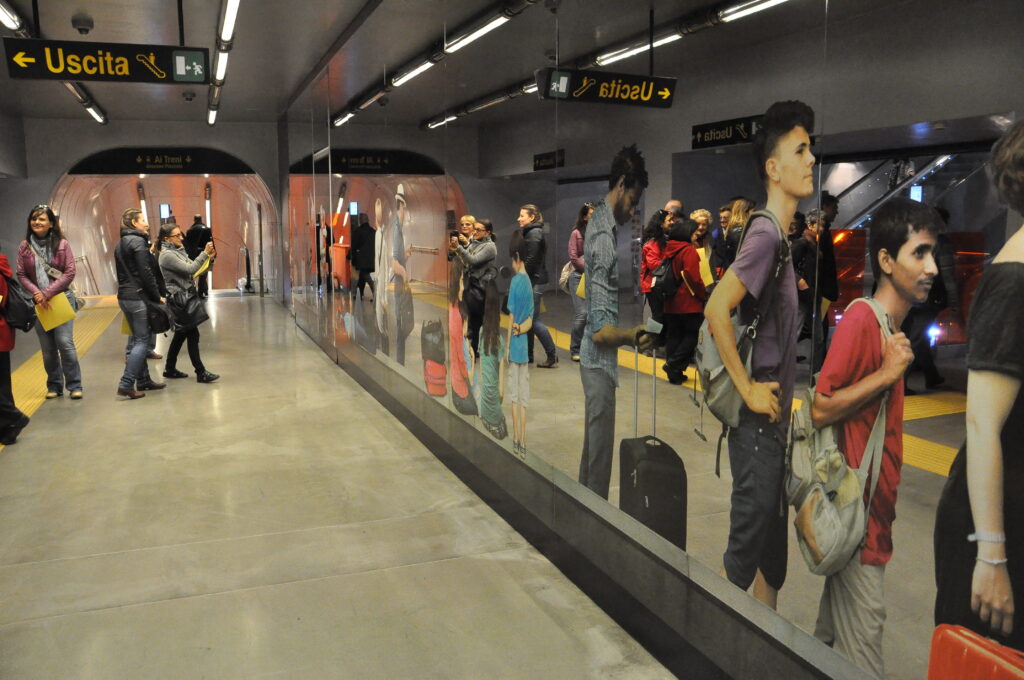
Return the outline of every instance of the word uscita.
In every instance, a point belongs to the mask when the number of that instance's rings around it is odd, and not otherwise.
[[[126,76],[130,75],[128,58],[122,57],[116,57],[111,53],[104,50],[98,50],[96,55],[69,54],[65,57],[63,48],[52,49],[48,47],[44,48],[46,68],[52,73],[57,74],[66,73],[72,75],[84,73],[90,75],[111,75]]]

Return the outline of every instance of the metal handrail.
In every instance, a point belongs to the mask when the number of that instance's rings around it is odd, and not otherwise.
[[[944,197],[970,179],[979,172],[985,170],[990,163],[986,162],[976,168],[967,175],[953,184],[932,200],[932,205],[938,205]]]
[[[891,159],[884,160],[845,189],[836,196],[836,200],[841,200],[847,195],[875,174],[876,171],[892,161]]]
[[[910,186],[918,182],[933,170],[943,165],[955,156],[948,154],[943,154],[936,157],[931,161],[918,173],[904,180],[850,220],[844,228],[849,229],[855,229],[877,209],[891,198],[897,195]]]

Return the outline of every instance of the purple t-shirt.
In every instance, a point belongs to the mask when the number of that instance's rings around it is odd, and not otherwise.
[[[758,382],[777,382],[781,385],[779,397],[781,412],[776,434],[782,443],[786,442],[795,383],[798,304],[795,274],[792,266],[783,266],[773,300],[768,303],[761,319],[753,347],[752,359],[753,379]],[[751,221],[735,261],[730,268],[749,292],[740,303],[740,319],[745,325],[755,317],[758,300],[771,284],[779,251],[780,231],[768,218],[761,216]],[[788,263],[790,259],[788,243],[783,252]]]

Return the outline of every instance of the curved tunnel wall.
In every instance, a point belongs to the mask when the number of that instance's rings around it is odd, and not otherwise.
[[[168,203],[182,230],[191,225],[195,214],[202,215],[205,223],[205,185],[211,185],[211,225],[218,252],[218,260],[212,272],[212,288],[236,288],[238,278],[245,276],[244,246],[249,249],[254,290],[257,286],[257,257],[260,250],[260,232],[257,206],[261,204],[265,286],[268,293],[278,294],[281,286],[279,267],[281,247],[277,225],[278,217],[269,190],[258,175],[147,175],[142,178],[134,175],[65,175],[57,182],[49,202],[60,217],[63,229],[79,261],[78,287],[84,294],[112,294],[116,292],[116,272],[112,253],[119,237],[120,217],[125,208],[140,206],[136,185],[141,182],[145,192],[148,219],[153,237],[158,233],[160,203]]]

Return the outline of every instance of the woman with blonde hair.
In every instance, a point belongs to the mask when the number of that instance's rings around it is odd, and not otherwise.
[[[735,261],[744,229],[755,206],[754,201],[744,198],[738,198],[731,203],[731,215],[722,239],[722,247],[719,252],[719,262],[723,272]]]

